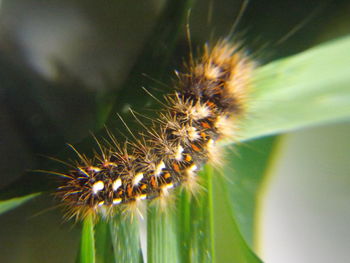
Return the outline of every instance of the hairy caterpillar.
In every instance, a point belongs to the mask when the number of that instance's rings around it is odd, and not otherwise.
[[[162,199],[167,197],[172,188],[180,186],[192,191],[196,186],[198,170],[207,162],[216,158],[218,147],[216,142],[231,135],[235,125],[245,110],[245,101],[251,73],[254,67],[254,63],[238,45],[231,44],[226,40],[220,40],[212,47],[205,46],[202,57],[196,60],[191,60],[186,68],[187,72],[177,74],[178,79],[174,87],[176,91],[165,97],[167,104],[166,108],[161,112],[146,133],[139,133],[137,142],[118,143],[112,134],[110,141],[105,147],[99,144],[101,153],[90,159],[77,152],[79,160],[75,163],[75,167],[62,175],[63,181],[57,192],[57,196],[61,199],[68,209],[68,217],[84,218],[91,213],[95,217],[100,211],[111,217],[118,207],[128,208],[138,204],[141,200],[158,198]]]
[[[25,241],[28,239],[22,239],[22,244],[20,239],[14,234],[19,232],[19,228],[27,227],[28,229],[28,226],[33,228],[37,234],[36,236],[47,236],[51,234],[47,240],[51,240],[50,242],[50,246],[45,246],[48,248],[43,251],[42,246],[43,243],[37,240],[33,234],[31,236],[32,240],[35,240],[35,242],[30,242],[37,246],[36,249],[37,250],[39,255],[37,261],[45,261],[43,258],[43,252],[45,252],[44,256],[50,252],[54,255],[57,255],[55,256],[50,256],[50,261],[52,260],[61,261],[65,261],[72,260],[72,258],[75,254],[76,252],[75,250],[73,255],[73,252],[69,253],[70,250],[74,250],[76,247],[77,241],[77,238],[73,239],[75,233],[77,236],[77,232],[71,233],[73,231],[70,231],[70,234],[72,234],[72,238],[68,238],[65,236],[62,238],[61,245],[57,245],[57,241],[55,240],[59,240],[61,235],[65,233],[65,229],[61,230],[62,226],[60,223],[61,219],[61,213],[57,213],[53,209],[54,214],[53,215],[57,217],[57,220],[52,223],[47,219],[45,217],[45,221],[41,223],[43,224],[41,225],[37,225],[33,226],[33,220],[30,222],[23,221],[23,218],[26,218],[26,215],[22,212],[16,217],[22,221],[17,220],[9,219],[4,223],[4,219],[2,222],[3,228],[2,235],[0,236],[3,236],[4,242],[0,242],[4,244],[4,245],[3,249],[8,252],[2,255],[7,258],[10,257],[5,255],[10,253],[12,258],[14,257],[12,255],[22,255],[22,260],[26,256],[27,258],[30,257],[34,257],[32,252],[34,249],[30,250],[26,249],[27,252],[20,250],[22,246],[22,248],[27,248],[28,246],[27,242]],[[258,22],[256,23],[259,25],[264,28],[262,29],[260,28],[261,36],[258,29],[258,33],[254,32],[252,35],[263,37],[264,38],[265,37],[261,35],[268,34],[274,29],[279,29],[281,33],[286,31],[287,30],[283,30],[283,19],[279,19],[277,15],[279,12],[280,16],[285,16],[287,17],[285,12],[282,12],[287,9],[284,9],[278,12],[275,12],[268,10],[253,13],[255,14],[253,15],[257,17],[262,16],[264,20],[264,23]],[[14,169],[19,166],[19,164],[23,163],[21,160],[21,155],[17,154],[13,160],[15,160],[15,164],[10,165],[11,168]],[[228,181],[226,186],[231,188],[232,189],[231,185],[235,185],[238,188],[242,186],[239,183],[239,177],[236,181],[237,177],[233,177],[231,181],[235,183],[230,185]],[[300,38],[297,37],[296,39],[300,39],[300,43],[301,42],[305,44],[308,38],[308,37],[312,39],[313,39],[310,34],[302,34]],[[66,141],[75,143],[78,141],[72,139],[68,137],[66,137],[62,139],[64,140],[58,142],[59,147],[63,146]],[[242,207],[246,206],[246,202],[240,202],[242,201],[234,197],[233,201],[235,205],[242,206]],[[251,167],[256,167],[256,164],[254,159],[244,158],[246,162],[249,162]],[[274,25],[276,25],[276,21],[278,21],[278,27],[274,26],[268,27],[267,22],[268,18],[272,19],[274,23]],[[252,220],[253,216],[250,216],[250,214],[246,214],[245,216],[240,219],[244,222]],[[322,28],[326,28],[326,25],[331,24],[330,20],[326,18],[323,18],[324,23],[324,27]],[[288,14],[298,19],[298,15],[296,11],[292,11]],[[58,228],[56,227],[60,227],[59,231],[55,231],[55,238],[52,238],[52,233],[51,235],[52,229]],[[48,153],[37,150],[37,152],[39,152],[53,156],[55,151],[56,152],[59,150],[48,152]],[[240,168],[236,165],[232,166],[234,167],[235,174],[239,174]],[[90,61],[93,62],[88,64],[93,66],[96,70],[97,72],[98,68],[98,64],[97,66],[94,61]],[[289,18],[289,26],[294,24],[297,22],[292,22],[292,21],[289,17],[284,20],[286,20]],[[271,6],[278,6],[277,4],[273,5],[273,4],[269,5],[263,4],[266,8],[267,9]],[[148,238],[152,235],[154,235],[155,231],[150,231],[148,234]],[[39,165],[39,168],[46,168],[41,163],[35,167],[33,168],[37,168]],[[71,224],[67,224],[63,226],[70,229],[72,228]],[[7,173],[2,168],[2,173],[8,177],[9,177]],[[196,41],[193,43],[203,42],[201,40],[197,41],[195,36],[194,38],[192,38]],[[151,216],[147,215],[147,222],[151,222],[150,217]],[[303,8],[299,8],[300,12],[302,10],[308,10],[306,9],[308,8],[304,7]],[[13,225],[8,227],[9,224],[6,224],[6,222],[14,222],[11,224]],[[38,177],[34,176],[31,176],[31,180],[34,180]],[[259,4],[261,3],[254,2],[251,6],[254,7],[254,5]],[[52,181],[51,178],[43,178],[47,181]],[[120,207],[125,207],[125,205],[117,205],[119,206],[115,206],[115,208]],[[116,127],[115,126],[108,124],[108,127],[112,128]],[[22,230],[21,231],[28,237],[28,233]],[[23,89],[27,89],[27,85],[22,85]],[[46,198],[44,197],[43,199],[50,201],[52,199],[50,198]],[[140,86],[145,83],[141,82],[138,82],[139,87]],[[221,18],[222,16],[222,12],[215,12],[218,13]],[[17,259],[12,259],[13,262],[14,261],[21,261],[21,260]],[[289,44],[290,42],[293,49],[293,40],[288,43]],[[142,70],[139,70],[139,74],[146,71]],[[296,3],[292,3],[294,4],[289,4],[293,6],[297,5],[297,3]],[[329,8],[328,10],[330,11],[334,9],[335,9],[335,7],[333,8]],[[182,207],[178,207],[182,210],[178,212],[180,212],[184,211]],[[216,213],[216,215],[221,216],[221,211],[220,213]],[[82,138],[86,136],[85,134],[81,134]],[[213,204],[217,205],[217,203],[215,199]],[[249,44],[250,48],[252,46],[250,41],[249,40]],[[277,51],[276,53],[278,54],[282,54],[283,53]],[[95,108],[90,103],[90,108]],[[338,16],[334,15],[331,17],[336,17],[338,20]],[[292,48],[289,52],[295,52]],[[269,115],[263,115],[267,118],[269,118]],[[204,221],[205,219],[206,221],[207,217],[202,217]],[[170,254],[167,250],[166,252],[167,256]],[[231,261],[227,261],[221,260],[221,262],[229,262]],[[266,17],[266,13],[270,14],[272,15],[267,16]],[[66,127],[71,127],[71,125],[67,125],[66,123]],[[154,77],[154,73],[149,75]],[[50,167],[46,169],[53,169],[53,167]],[[27,186],[28,190],[31,186],[29,185]],[[12,242],[15,238],[17,242]],[[162,243],[162,239],[158,239],[160,243],[161,241]],[[5,259],[3,260],[5,261],[9,261],[11,260]],[[239,221],[240,217],[241,216],[237,216],[237,217]],[[182,53],[181,55],[177,57],[183,57]],[[36,183],[36,185],[41,185],[40,183]],[[5,230],[8,229],[7,233],[3,230]],[[193,27],[193,23],[191,23],[191,27]],[[218,35],[225,35],[220,33],[219,33]],[[146,85],[147,89],[150,85]],[[117,111],[113,111],[113,113],[119,112]],[[85,127],[85,131],[89,129]],[[15,145],[11,145],[15,149]],[[141,203],[145,203],[148,201],[144,201]],[[7,140],[2,140],[3,143]],[[47,228],[47,226],[50,226],[50,229]],[[71,241],[76,241],[75,244]],[[232,255],[234,252],[234,250],[232,250]],[[3,157],[3,162],[5,158],[5,162],[6,161],[5,157],[4,159]],[[123,140],[119,142],[123,143]],[[203,200],[201,196],[200,200]],[[92,213],[96,213],[93,210]],[[7,218],[3,216],[3,219]],[[41,219],[43,217],[41,217],[37,219]],[[219,225],[218,223],[219,227],[221,227],[220,223]],[[4,149],[2,151],[6,152]],[[61,256],[56,256],[59,254]],[[254,28],[254,25],[251,27]],[[22,96],[17,96],[17,97],[21,97]],[[298,7],[296,7],[297,9],[298,11]],[[242,28],[246,28],[245,26]],[[163,43],[167,43],[169,42],[165,42]],[[149,74],[147,70],[147,74]],[[116,86],[118,85],[114,85],[112,86]],[[277,101],[277,103],[281,103],[279,102]],[[244,180],[246,179],[242,179],[242,181]],[[50,202],[50,206],[52,205]],[[132,234],[130,233],[128,232],[128,234]],[[168,242],[164,242],[165,244]],[[23,151],[22,149],[19,150]],[[160,217],[161,219],[161,216],[157,216]],[[197,3],[199,3],[198,0]],[[330,14],[332,14],[331,11]],[[109,41],[112,42],[112,40]],[[59,13],[61,12],[56,12]],[[203,24],[202,22],[201,25]],[[217,22],[216,25],[218,24]],[[285,46],[287,45],[282,45]],[[252,49],[255,50],[257,49]],[[24,93],[19,93],[22,94]],[[255,115],[254,118],[255,120]],[[46,144],[49,145],[51,144]],[[80,146],[79,149],[80,151]],[[247,156],[242,156],[245,157]],[[238,159],[240,158],[235,158]]]

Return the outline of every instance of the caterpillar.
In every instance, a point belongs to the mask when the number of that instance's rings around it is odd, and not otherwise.
[[[205,45],[202,56],[198,59],[191,59],[185,66],[184,72],[176,72],[177,78],[174,84],[174,91],[165,97],[166,105],[146,132],[140,132],[135,135],[138,139],[133,142],[120,143],[110,133],[110,143],[104,145],[98,144],[101,152],[90,159],[76,151],[79,157],[73,168],[62,174],[62,180],[56,194],[67,209],[68,218],[84,219],[88,215],[96,216],[103,213],[108,218],[113,216],[119,208],[136,207],[142,200],[151,199],[157,199],[164,200],[170,195],[173,188],[181,187],[194,192],[198,183],[197,173],[207,161],[215,161],[219,151],[218,141],[233,136],[237,123],[246,111],[247,92],[249,88],[251,76],[255,63],[239,45],[230,43],[227,39],[221,39],[213,46]]]

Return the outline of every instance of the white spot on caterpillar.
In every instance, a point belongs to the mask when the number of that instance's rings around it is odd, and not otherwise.
[[[137,173],[134,178],[133,181],[133,185],[137,185],[143,178],[143,173]]]
[[[97,173],[98,172],[102,171],[101,170],[100,168],[94,166],[90,166],[88,169]]]
[[[193,173],[199,168],[194,164],[192,165],[188,168],[187,167],[186,172],[188,176],[188,177],[192,177],[196,174]]]
[[[122,182],[120,178],[119,178],[114,181],[112,187],[114,192],[115,191],[122,185]]]
[[[102,181],[98,181],[94,183],[92,187],[93,194],[96,194],[100,191],[104,189],[104,183]]]
[[[210,116],[211,115],[211,111],[210,108],[205,105],[202,105],[198,102],[196,105],[189,109],[189,115],[190,115],[192,119],[197,120],[206,118]]]
[[[220,153],[218,152],[218,148],[216,147],[215,142],[213,139],[209,139],[207,143],[206,148],[208,152],[209,158],[211,160],[216,160],[217,156],[220,156]]]
[[[194,193],[199,189],[198,178],[195,171],[198,170],[198,167],[194,164],[192,165],[186,169],[186,173],[187,177],[185,179],[183,183],[183,187],[191,193],[193,194]]]
[[[199,133],[198,133],[196,128],[188,125],[184,125],[183,127],[179,127],[179,125],[169,125],[170,127],[174,129],[175,130],[171,133],[173,134],[180,137],[183,141],[187,140],[194,141],[200,138]]]
[[[181,161],[183,157],[182,154],[184,150],[182,146],[180,145],[178,145],[178,147],[176,151],[175,158],[177,161]]]
[[[122,199],[120,198],[116,198],[114,199],[113,200],[113,205],[116,205],[121,203]]]
[[[174,187],[174,184],[172,183],[168,183],[170,184],[166,184],[162,186],[162,191],[163,195],[167,195],[168,194],[168,190]]]
[[[192,172],[196,170],[197,170],[198,167],[194,164],[192,165],[188,168],[188,171]]]
[[[99,207],[103,206],[105,202],[104,201],[100,201],[98,204]]]
[[[155,176],[159,176],[164,168],[166,167],[163,161],[162,161],[156,166],[155,171]]]
[[[215,140],[211,139],[207,141],[206,148],[206,149],[208,153],[209,161],[213,164],[220,166],[222,165],[222,154],[223,152],[221,148],[218,144],[215,143]]]
[[[170,184],[167,184],[163,187],[166,189],[170,189],[174,187],[173,183],[168,183]]]
[[[198,133],[196,128],[191,126],[191,128],[190,126],[187,130],[188,136],[190,140],[190,141],[194,141],[198,139],[200,137]]]
[[[136,201],[144,200],[148,197],[147,196],[146,194],[144,194],[136,196],[135,200],[136,198]]]
[[[208,151],[211,151],[213,149],[215,141],[213,139],[209,139],[207,143],[207,147]]]

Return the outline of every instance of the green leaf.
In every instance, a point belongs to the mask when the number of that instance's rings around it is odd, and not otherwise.
[[[246,243],[239,230],[233,215],[227,188],[227,184],[222,183],[225,178],[215,172],[210,166],[206,166],[205,170],[201,175],[203,191],[194,197],[186,192],[182,193],[180,197],[176,208],[177,218],[177,228],[173,227],[174,216],[167,214],[160,214],[155,210],[150,213],[148,218],[149,229],[148,258],[150,262],[239,262],[261,262],[255,255]],[[174,228],[176,234],[174,237]],[[174,245],[177,241],[177,247]]]
[[[112,242],[112,236],[111,236],[109,223],[104,220],[100,220],[97,225],[96,223],[95,230],[95,236],[96,258],[96,262],[99,263],[110,262],[114,262],[114,254]]]
[[[170,203],[165,211],[159,211],[158,207],[151,207],[148,214],[148,262],[215,262],[214,229],[214,221],[212,179],[212,168],[207,166],[201,177],[201,187],[198,194],[193,196],[184,190],[180,195],[180,198],[177,200],[175,209]],[[179,194],[175,193],[176,197]]]
[[[227,198],[227,184],[224,178],[216,173],[214,183],[214,194],[213,194],[215,206],[214,208],[215,236],[216,262],[225,262],[248,263],[262,262],[251,250],[241,235],[235,219],[232,215],[230,205]]]
[[[35,193],[24,196],[13,198],[8,200],[0,201],[0,214],[2,214],[21,205],[30,200],[34,198],[39,195],[41,194],[39,193]]]
[[[243,122],[242,139],[245,140],[268,135],[282,133],[297,129],[347,119],[350,117],[350,63],[349,55],[350,45],[350,37],[346,37],[317,46],[299,54],[270,63],[257,69],[254,78],[254,86],[251,96],[251,112],[248,119]]]
[[[132,216],[127,216],[121,213],[118,213],[113,220],[109,223],[112,240],[115,262],[120,263],[128,262],[133,263],[143,262],[139,236],[139,226],[138,219]]]
[[[251,97],[252,112],[249,119],[243,123],[244,127],[242,134],[245,140],[263,136],[285,132],[296,129],[343,119],[350,117],[350,78],[348,73],[350,68],[350,60],[344,56],[350,48],[350,37],[324,44],[297,55],[274,62],[257,69],[255,77],[255,88]],[[229,212],[236,223],[231,224],[230,228],[238,227],[250,246],[253,246],[254,232],[254,223],[257,193],[263,182],[265,172],[271,159],[271,154],[275,142],[275,138],[265,138],[236,146],[234,150],[229,153],[230,162],[223,168],[226,180],[220,187],[221,191],[226,187],[227,194],[226,199],[224,194],[214,196],[222,198],[222,202],[214,202],[220,204],[226,202],[228,207],[222,210]],[[230,253],[225,252],[234,250],[219,246],[218,258],[223,262],[230,257]],[[220,227],[215,233],[223,232],[224,236],[219,239],[225,239],[228,230],[223,231]],[[228,241],[224,243],[234,243],[234,241]]]
[[[147,254],[148,262],[159,263],[165,262],[174,263],[179,262],[178,241],[178,234],[179,234],[176,230],[176,214],[173,207],[167,207],[164,211],[159,207],[153,205],[148,209],[147,220]]]
[[[228,160],[223,169],[227,192],[227,199],[232,215],[235,219],[244,239],[245,239],[249,246],[253,247],[255,219],[256,217],[256,208],[257,196],[265,177],[265,175],[272,160],[274,149],[279,140],[275,137],[267,137],[256,140],[253,140],[242,144],[236,145],[233,149],[229,149],[226,156]]]
[[[94,263],[95,261],[95,248],[94,227],[94,223],[91,215],[88,216],[88,217],[84,219],[83,224],[81,241],[79,262],[82,263]]]
[[[212,174],[212,169],[210,166],[206,166],[203,172],[200,173],[201,183],[199,190],[199,192],[193,195],[185,191],[181,194],[177,208],[178,214],[178,228],[177,232],[179,237],[179,249],[181,258],[180,262],[215,262],[215,253],[214,240],[213,203]]]

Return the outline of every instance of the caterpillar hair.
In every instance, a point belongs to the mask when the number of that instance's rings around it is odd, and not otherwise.
[[[105,145],[98,144],[101,152],[90,159],[76,151],[79,158],[71,169],[61,175],[62,181],[56,193],[67,208],[67,214],[68,218],[84,219],[87,215],[91,215],[95,218],[100,214],[104,214],[107,218],[113,216],[118,211],[136,206],[144,199],[165,199],[171,194],[171,190],[176,187],[182,187],[189,191],[194,191],[198,181],[197,173],[207,161],[215,161],[218,150],[218,141],[233,136],[237,124],[246,111],[247,93],[249,89],[251,74],[255,64],[240,46],[230,43],[227,39],[218,41],[213,47],[205,46],[201,57],[197,59],[191,59],[182,73],[176,72],[177,79],[174,85],[174,92],[166,96],[165,100],[168,105],[159,113],[157,118],[145,132],[136,133],[138,139],[133,142],[119,143],[111,133],[109,143]]]

